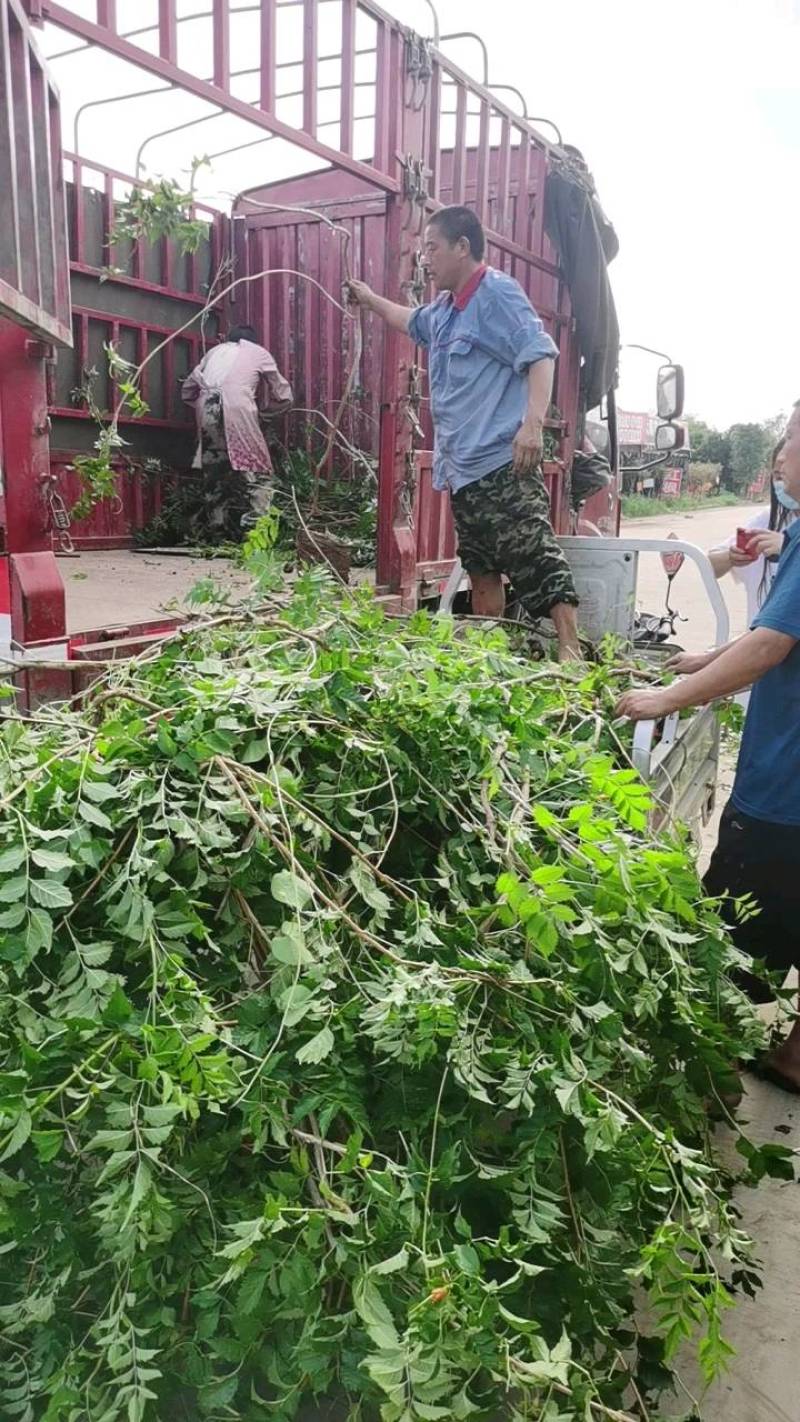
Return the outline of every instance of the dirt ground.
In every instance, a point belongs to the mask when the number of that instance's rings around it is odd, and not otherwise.
[[[701,1399],[703,1422],[800,1422],[800,1393],[796,1360],[800,1351],[800,1190],[797,1184],[767,1182],[755,1193],[744,1195],[740,1201],[744,1226],[756,1238],[766,1286],[755,1302],[744,1300],[731,1314],[727,1332],[738,1353],[726,1378]],[[67,590],[69,631],[78,632],[110,625],[127,625],[179,610],[192,586],[201,578],[212,577],[234,590],[244,590],[247,580],[229,562],[117,552],[84,554],[60,563]],[[665,537],[671,532],[705,550],[726,537],[753,513],[750,507],[721,509],[627,522],[622,533],[644,537]],[[744,1115],[754,1138],[800,1148],[800,1108],[793,1098],[751,1079],[748,1084]],[[688,649],[700,650],[714,643],[714,622],[698,573],[687,563],[675,581],[673,602],[689,620],[680,627],[679,640]],[[649,612],[661,612],[666,581],[658,557],[648,556],[640,559],[639,606]],[[745,606],[742,592],[729,577],[723,585],[731,616],[731,635],[745,631]],[[729,758],[720,770],[720,808],[730,788],[733,768]],[[664,1407],[661,1417],[685,1415],[692,1405],[686,1396]],[[683,1380],[693,1397],[702,1393],[694,1368],[687,1362]],[[714,843],[715,825],[711,825],[702,851],[705,859]]]

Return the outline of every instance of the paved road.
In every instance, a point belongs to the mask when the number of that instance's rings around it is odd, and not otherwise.
[[[755,512],[753,504],[641,519],[624,520],[621,532],[625,536],[641,538],[665,538],[674,532],[683,541],[694,544],[704,551],[725,540],[735,528],[747,522]],[[692,650],[701,650],[713,644],[715,639],[715,620],[698,571],[688,560],[673,583],[672,602],[689,621],[679,625],[676,635],[680,644]],[[640,557],[638,607],[648,612],[659,613],[663,610],[666,580],[657,555],[647,554]],[[745,631],[746,615],[743,589],[729,576],[720,583],[731,618],[731,636]]]

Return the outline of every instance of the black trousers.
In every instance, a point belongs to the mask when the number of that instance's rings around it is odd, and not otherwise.
[[[755,959],[763,961],[771,971],[785,976],[792,968],[800,967],[800,827],[757,820],[742,813],[729,801],[722,816],[718,842],[703,883],[710,896],[730,895],[735,898],[750,894],[762,911],[742,923],[737,919],[733,903],[725,901],[720,909],[738,948]],[[753,1001],[763,1003],[771,1001],[773,996],[769,983],[747,972],[741,976],[741,984]]]

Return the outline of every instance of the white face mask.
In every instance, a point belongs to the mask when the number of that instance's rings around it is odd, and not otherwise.
[[[784,479],[777,478],[772,481],[776,497],[781,505],[786,509],[790,511],[800,511],[800,502],[787,492],[785,488]]]

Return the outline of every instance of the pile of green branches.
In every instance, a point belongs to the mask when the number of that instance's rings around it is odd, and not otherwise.
[[[694,1334],[707,1375],[726,1362],[721,1320],[737,1289],[755,1286],[750,1243],[738,1227],[731,1176],[715,1155],[706,1108],[730,1088],[730,1063],[761,1045],[761,1026],[728,975],[738,962],[682,842],[650,838],[647,790],[622,762],[608,722],[615,671],[533,666],[512,654],[503,632],[466,629],[443,619],[388,620],[367,598],[338,604],[318,571],[301,578],[291,606],[217,616],[101,682],[77,711],[50,709],[26,724],[8,710],[0,731],[0,1388],[2,1416],[15,1422],[155,1422],[172,1419],[534,1419],[653,1418],[677,1347]],[[785,1150],[739,1140],[744,1179],[792,1171]],[[649,1332],[635,1322],[646,1294]]]
[[[364,465],[353,480],[335,475],[321,481],[315,497],[314,463],[305,449],[281,447],[275,451],[275,466],[272,481],[274,492],[274,508],[279,518],[276,541],[289,558],[293,556],[298,534],[329,535],[349,550],[352,565],[357,567],[375,565],[377,533],[377,489],[375,477],[365,479],[366,456],[360,456]],[[202,475],[199,470],[166,476],[161,510],[146,526],[134,535],[138,548],[191,545],[200,552],[206,550],[236,556],[237,545],[220,542],[220,531],[210,522]]]

